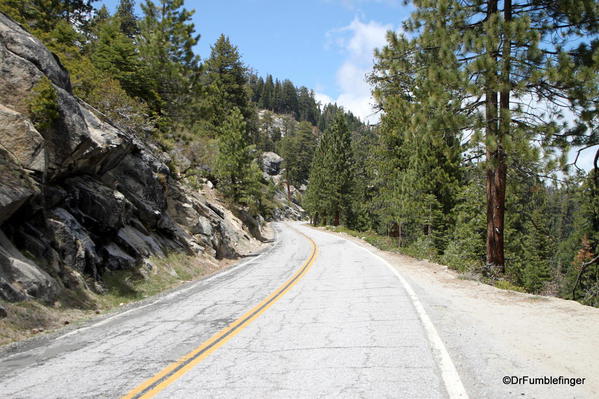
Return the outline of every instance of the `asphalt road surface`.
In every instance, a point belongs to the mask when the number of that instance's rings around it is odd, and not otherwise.
[[[210,278],[59,336],[39,340],[0,358],[0,398],[255,398],[311,398],[326,397],[371,398],[451,398],[466,397],[459,377],[433,326],[409,285],[379,258],[347,240],[294,223],[277,223],[276,243],[261,255]]]

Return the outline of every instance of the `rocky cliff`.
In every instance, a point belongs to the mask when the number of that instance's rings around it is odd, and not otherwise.
[[[250,248],[254,240],[236,217],[208,193],[186,187],[176,180],[167,166],[169,157],[138,137],[135,132],[123,131],[93,109],[73,95],[68,73],[57,58],[38,40],[0,12],[0,299],[18,301],[33,297],[50,302],[64,289],[102,289],[102,274],[107,270],[151,267],[147,260],[150,256],[161,256],[170,251],[184,251],[190,254],[207,254],[217,258],[237,256]],[[36,85],[48,79],[55,93],[56,117],[43,129],[36,129],[29,104]]]

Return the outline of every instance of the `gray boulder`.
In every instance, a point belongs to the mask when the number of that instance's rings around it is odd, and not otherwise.
[[[96,245],[89,235],[86,229],[79,223],[75,217],[66,210],[62,208],[57,208],[49,212],[49,216],[47,222],[52,239],[53,245],[58,248],[58,252],[63,262],[80,273],[89,275],[93,277],[97,277],[97,267],[101,260],[96,251]]]
[[[279,175],[281,171],[281,165],[283,161],[283,158],[277,154],[273,152],[264,152],[262,155],[262,168],[265,173],[271,176]]]
[[[21,166],[25,169],[37,172],[43,172],[46,167],[44,140],[26,116],[0,104],[0,146],[7,150]]]
[[[27,61],[45,75],[56,85],[70,92],[71,86],[68,73],[62,66],[57,58],[36,38],[30,34],[18,24],[0,12],[0,42],[2,46],[15,56]]]
[[[104,264],[107,269],[112,270],[124,270],[131,269],[138,262],[134,258],[120,248],[116,243],[110,243],[102,248],[99,252],[104,260]]]
[[[0,230],[0,298],[10,301],[19,301],[34,297],[49,302],[53,300],[58,292],[60,287],[56,280],[39,268],[30,260],[23,256],[17,249],[8,239],[4,233]]]
[[[25,172],[10,153],[0,146],[0,224],[4,222],[12,216],[29,198],[40,193],[39,185]]]

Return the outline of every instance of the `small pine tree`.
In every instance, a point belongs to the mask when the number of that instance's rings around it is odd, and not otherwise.
[[[261,174],[252,156],[253,146],[249,145],[246,130],[246,124],[240,110],[235,107],[221,125],[218,140],[219,151],[214,172],[218,180],[218,187],[225,197],[231,200],[234,204],[245,205],[252,205],[259,201],[260,185],[260,178]]]

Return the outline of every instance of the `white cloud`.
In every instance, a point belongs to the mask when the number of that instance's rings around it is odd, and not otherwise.
[[[387,24],[381,24],[375,21],[363,22],[357,17],[349,25],[327,32],[328,45],[335,45],[344,55],[344,60],[336,74],[336,81],[341,93],[335,100],[337,104],[341,105],[359,117],[364,121],[373,123],[378,121],[379,116],[375,112],[371,95],[371,89],[366,80],[366,75],[371,71],[374,61],[374,49],[385,45],[387,31],[392,30],[394,26]]]
[[[314,96],[317,102],[324,106],[324,105],[334,103],[334,101],[332,98],[325,94],[318,92],[314,92]]]

